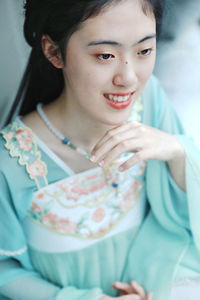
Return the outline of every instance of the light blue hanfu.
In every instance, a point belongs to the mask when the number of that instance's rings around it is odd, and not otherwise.
[[[145,170],[140,164],[126,173],[121,179],[121,191],[115,191],[112,186],[115,170],[108,174],[112,184],[106,184],[103,179],[94,184],[93,180],[99,179],[102,174],[100,168],[80,174],[76,174],[67,166],[19,120],[2,130],[0,141],[0,258],[0,294],[10,299],[30,300],[34,299],[43,300],[98,300],[104,294],[115,297],[119,294],[111,287],[114,281],[129,282],[134,279],[148,291],[154,291],[154,300],[162,300],[177,299],[170,296],[170,291],[175,289],[176,283],[182,282],[183,290],[189,279],[188,290],[195,283],[200,284],[200,233],[199,226],[200,204],[200,150],[191,138],[184,135],[181,125],[158,81],[152,76],[146,86],[141,98],[144,109],[141,113],[141,121],[148,125],[175,135],[183,146],[186,153],[186,175],[187,193],[182,192],[171,176],[167,163],[158,161],[148,161]],[[71,184],[77,184],[69,198],[60,198],[56,201],[69,213],[69,218],[60,216],[58,224],[57,212],[63,213],[58,206],[58,212],[53,211],[51,188],[56,198],[62,189],[68,194]],[[104,200],[96,207],[90,198],[93,192],[99,202],[104,192]],[[76,220],[70,221],[70,210],[74,209]],[[83,197],[77,200],[74,193],[84,193]],[[85,175],[92,183],[88,186]],[[72,205],[70,201],[77,201],[78,205]],[[79,213],[82,217],[84,212],[85,218],[78,219]],[[79,190],[83,182],[85,189]],[[185,293],[180,298],[186,300]],[[193,296],[193,300],[200,299]],[[81,210],[87,207],[88,211]],[[132,194],[128,192],[132,189]]]

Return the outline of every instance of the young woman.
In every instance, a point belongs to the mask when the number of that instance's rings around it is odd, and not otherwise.
[[[182,128],[158,81],[152,75],[156,53],[156,35],[159,31],[163,1],[154,0],[42,0],[28,0],[25,5],[26,15],[24,30],[26,39],[33,49],[14,107],[19,107],[19,116],[2,130],[0,144],[0,203],[1,234],[0,239],[0,294],[10,299],[105,300],[116,298],[121,300],[152,299],[158,300],[183,298],[189,291],[190,295],[197,287],[200,276],[199,232],[198,228],[199,212],[199,151],[189,139],[183,135]],[[183,296],[179,297],[180,279],[194,279]],[[183,282],[180,291],[186,286]]]

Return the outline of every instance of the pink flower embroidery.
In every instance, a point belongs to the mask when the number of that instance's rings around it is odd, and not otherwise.
[[[83,189],[82,190],[82,194],[84,195],[88,195],[89,193],[89,191],[85,188]]]
[[[100,183],[99,187],[100,189],[103,188],[106,184],[107,186],[107,183],[105,179],[104,181]]]
[[[69,191],[69,187],[67,185],[58,183],[59,184],[55,184],[62,189],[65,193],[68,193]]]
[[[12,131],[10,131],[12,130],[8,131],[5,135],[6,140],[9,141],[13,138],[14,135]]]
[[[137,173],[138,176],[142,176],[144,173],[146,166],[146,161],[142,161],[140,165],[140,167],[138,171],[138,175]]]
[[[90,232],[88,236],[90,238],[94,238],[95,236],[96,235],[92,232]]]
[[[70,220],[68,219],[60,219],[60,226],[59,226],[62,232],[70,234],[75,233],[77,230],[77,224],[74,222],[70,222]]]
[[[71,191],[71,192],[75,193],[79,195],[81,194],[81,188],[80,188],[76,186],[72,188]]]
[[[53,214],[49,212],[47,214],[43,216],[42,220],[44,223],[45,224],[50,224],[54,227],[58,222],[58,216],[55,214]]]
[[[122,212],[124,212],[128,210],[129,210],[129,209],[132,205],[132,201],[122,201],[121,203],[120,201],[119,207]]]
[[[98,190],[100,188],[96,185],[95,185],[90,188],[90,192],[94,192]]]
[[[43,193],[39,193],[37,196],[38,199],[43,199],[44,198],[44,194]]]
[[[79,199],[79,197],[76,197],[71,194],[67,194],[66,197],[67,200],[71,200],[77,202]]]
[[[35,161],[27,167],[30,174],[33,178],[36,177],[41,177],[45,176],[46,172],[46,167],[44,163],[40,161],[37,160]]]
[[[41,213],[42,211],[41,207],[40,207],[35,203],[33,201],[31,208],[31,210],[32,212]]]
[[[28,130],[26,129],[19,129],[17,132],[16,137],[17,141],[18,139],[19,147],[22,149],[27,152],[31,150],[33,146],[32,140],[32,136]]]
[[[93,174],[95,175],[88,176],[86,179],[86,181],[93,180],[97,178],[98,174]]]
[[[84,188],[81,188],[77,186],[76,186],[72,188],[71,191],[71,192],[80,195],[78,196],[83,195],[87,195],[88,194],[88,190]]]
[[[104,218],[106,214],[106,212],[104,208],[99,208],[95,210],[92,216],[92,220],[97,223],[100,223]]]
[[[136,193],[141,186],[141,182],[139,180],[135,180],[132,186],[133,186],[134,193]]]

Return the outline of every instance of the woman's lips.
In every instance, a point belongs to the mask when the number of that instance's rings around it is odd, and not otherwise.
[[[104,94],[104,96],[106,100],[107,104],[113,108],[120,110],[120,109],[124,109],[129,106],[132,101],[134,92],[130,93],[126,93],[114,94]]]

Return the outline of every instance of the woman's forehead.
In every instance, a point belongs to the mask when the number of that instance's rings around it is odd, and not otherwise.
[[[117,1],[113,3],[113,5],[108,7],[96,16],[91,17],[86,20],[75,34],[82,40],[85,42],[90,43],[93,41],[104,40],[113,40],[120,43],[124,43],[128,39],[131,43],[135,43],[146,36],[155,34],[156,30],[156,23],[155,18],[152,14],[146,15],[143,11],[140,3],[136,0],[126,0],[122,1]]]

